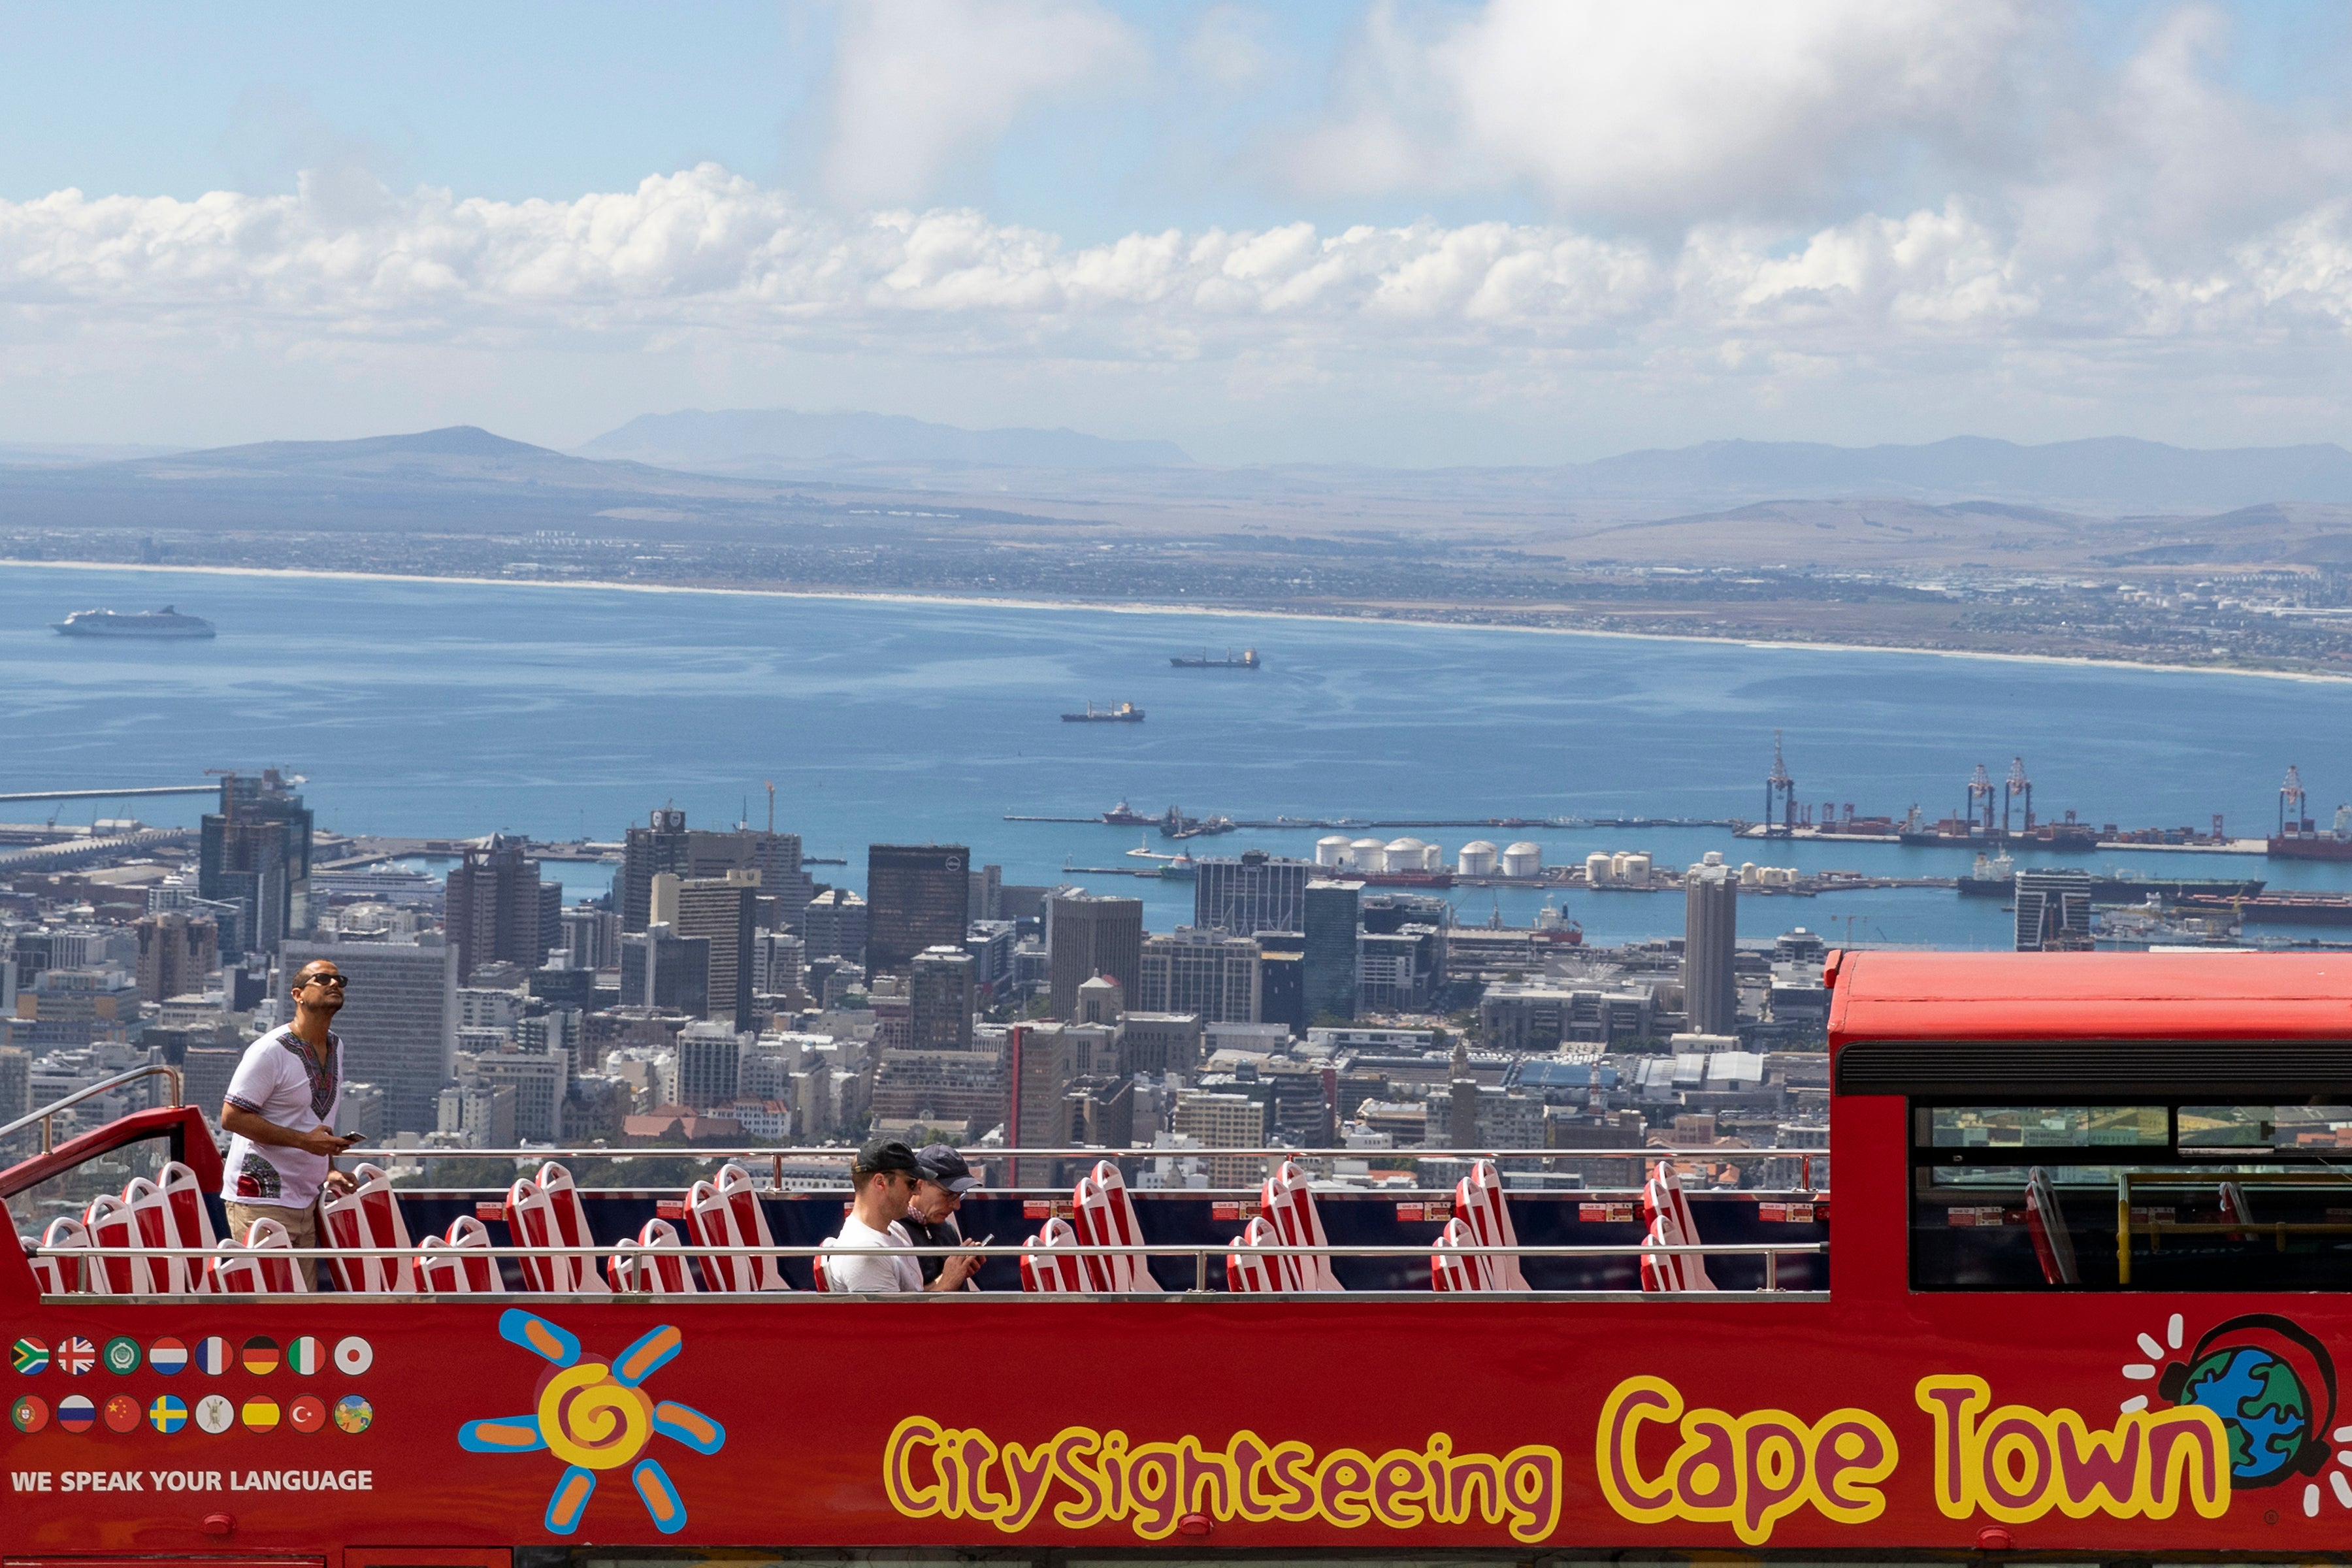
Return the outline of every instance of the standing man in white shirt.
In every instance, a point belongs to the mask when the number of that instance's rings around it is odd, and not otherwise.
[[[927,1285],[917,1258],[909,1255],[884,1256],[872,1249],[909,1247],[913,1245],[903,1224],[922,1170],[914,1152],[903,1140],[876,1138],[861,1147],[852,1163],[854,1201],[841,1229],[820,1261],[833,1291],[866,1293],[915,1293],[957,1289],[980,1261],[961,1255],[951,1258],[938,1279]]]
[[[294,1247],[316,1247],[320,1236],[320,1190],[346,1191],[353,1184],[348,1175],[332,1168],[332,1159],[360,1140],[336,1132],[342,1075],[341,1045],[330,1026],[344,1000],[348,983],[331,961],[315,959],[299,971],[290,987],[296,1011],[292,1022],[263,1035],[247,1047],[227,1089],[219,1121],[231,1135],[222,1194],[231,1235],[242,1241],[254,1219],[268,1217],[283,1225]],[[316,1289],[316,1259],[300,1262],[306,1284]]]

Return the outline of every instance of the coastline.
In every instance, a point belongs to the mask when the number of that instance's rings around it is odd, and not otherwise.
[[[1760,651],[1881,654],[2054,666],[2105,670],[2262,679],[2330,685],[2352,682],[2352,674],[2168,664],[2068,656],[1882,645],[1761,640],[1747,637],[1517,625],[1397,616],[1354,616],[1230,605],[1120,603],[925,594],[638,584],[582,579],[553,581],[539,579],[72,560],[31,560],[0,557],[0,566],[71,570],[446,584],[924,605],[1296,621],[1359,626],[1391,626],[1742,647]]]

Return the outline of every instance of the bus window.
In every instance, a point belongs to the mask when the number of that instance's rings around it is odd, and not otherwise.
[[[1910,1272],[1914,1289],[2300,1290],[2352,1289],[2352,1105],[2081,1105],[1913,1104]]]

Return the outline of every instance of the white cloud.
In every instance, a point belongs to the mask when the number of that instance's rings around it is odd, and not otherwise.
[[[956,166],[982,161],[1026,109],[1041,99],[1074,90],[1094,91],[1139,68],[1142,50],[1129,27],[1091,0],[857,0],[842,16],[835,66],[831,140],[824,163],[824,184],[837,200],[851,206],[924,201],[936,194],[941,179]]]

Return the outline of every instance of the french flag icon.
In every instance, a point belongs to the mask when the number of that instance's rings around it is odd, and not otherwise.
[[[196,1360],[200,1370],[206,1374],[216,1376],[224,1374],[232,1363],[233,1356],[231,1349],[226,1339],[220,1336],[209,1336],[203,1340],[197,1350]]]

